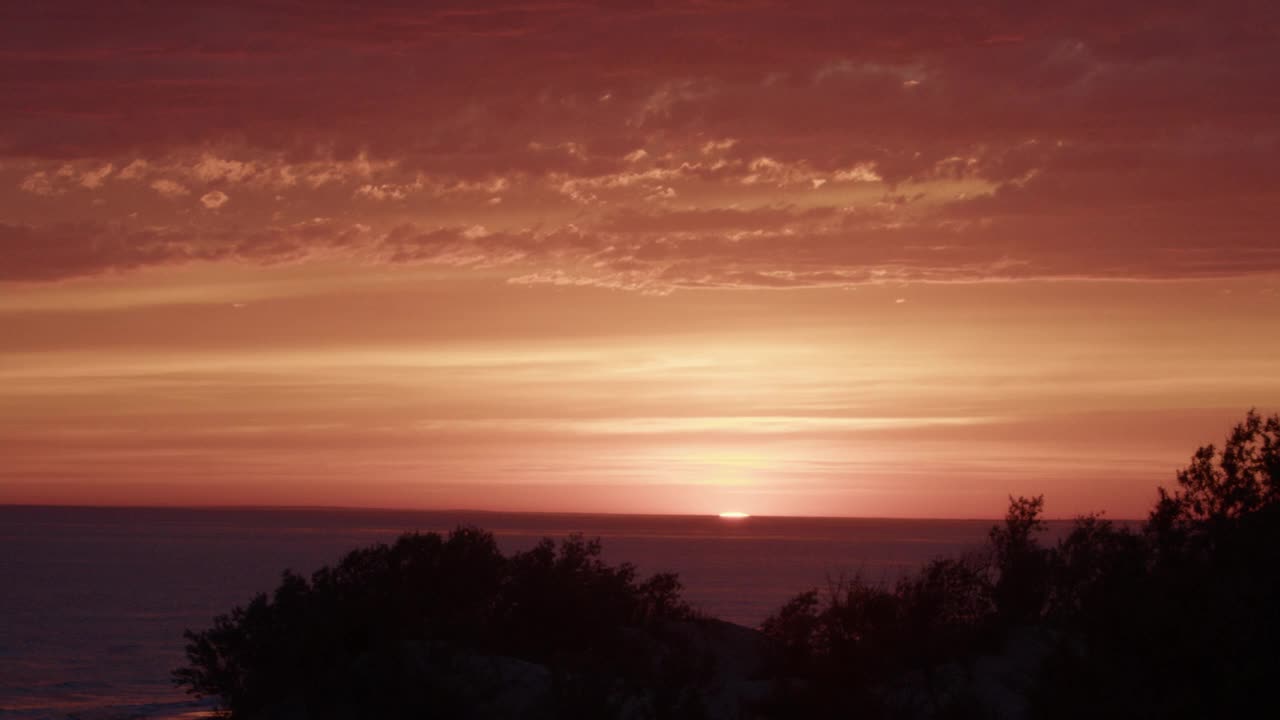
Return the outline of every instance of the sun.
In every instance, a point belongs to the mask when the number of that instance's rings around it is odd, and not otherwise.
[[[718,514],[721,519],[745,519],[750,517],[750,515],[744,512],[734,511],[725,511]]]

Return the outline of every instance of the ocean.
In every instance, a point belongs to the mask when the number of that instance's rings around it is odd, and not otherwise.
[[[494,533],[505,552],[528,548],[543,537],[562,538],[575,531],[601,539],[608,562],[632,561],[643,573],[674,571],[680,574],[687,598],[697,609],[726,620],[754,627],[794,594],[856,575],[870,581],[890,583],[934,557],[956,553],[981,544],[994,521],[752,517],[733,521],[714,517],[548,514],[338,509],[172,509],[0,507],[0,719],[77,718],[81,720],[201,717],[210,705],[191,701],[171,685],[168,673],[183,662],[183,630],[207,628],[212,618],[274,586],[284,568],[308,574],[356,547],[393,539],[404,531],[447,531],[459,525],[476,525]]]

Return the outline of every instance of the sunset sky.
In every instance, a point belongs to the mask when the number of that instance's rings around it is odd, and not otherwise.
[[[306,505],[610,512],[986,517],[1002,514],[1008,494],[1045,494],[1050,517],[1103,509],[1112,517],[1138,517],[1198,445],[1217,440],[1249,409],[1280,410],[1280,4],[1259,2],[644,2],[49,2],[0,6],[0,503]]]

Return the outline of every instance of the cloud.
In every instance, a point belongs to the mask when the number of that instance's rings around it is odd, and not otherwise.
[[[284,25],[275,7],[244,2],[220,6],[219,22],[193,27],[171,13],[130,5],[102,14],[90,2],[57,2],[58,23],[40,15],[7,17],[4,48],[15,78],[30,77],[52,84],[7,82],[5,89],[26,112],[6,123],[6,140],[26,152],[69,152],[66,137],[95,152],[141,146],[195,145],[241,135],[260,147],[299,149],[314,141],[334,147],[364,144],[376,155],[408,154],[455,164],[499,163],[535,139],[547,146],[570,139],[591,146],[657,132],[687,134],[714,148],[728,138],[777,160],[818,159],[813,147],[836,140],[839,157],[870,127],[872,148],[934,131],[944,144],[987,140],[1001,135],[1076,130],[1088,115],[1108,117],[1095,129],[1114,138],[1143,125],[1185,124],[1193,117],[1233,115],[1259,128],[1263,118],[1241,113],[1274,106],[1274,101],[1245,89],[1273,68],[1274,10],[1267,5],[1233,1],[1217,7],[1134,2],[1121,12],[1099,5],[1038,7],[996,17],[942,1],[927,3],[910,16],[890,2],[726,5],[684,2],[628,7],[471,5],[463,15],[447,7],[408,9],[394,3],[373,3],[357,18],[327,6]],[[105,87],[71,70],[93,65],[132,80]],[[458,18],[511,21],[505,41]],[[664,54],[636,64],[637,53],[657,44]],[[597,118],[587,133],[577,132],[586,112]],[[74,29],[92,15],[96,34]],[[1200,102],[1206,94],[1225,101],[1211,108]],[[990,43],[992,37],[1021,37],[1019,43]],[[484,62],[445,62],[450,58],[484,58]]]
[[[199,161],[192,169],[192,173],[197,179],[206,183],[220,181],[236,183],[252,176],[256,172],[254,164],[233,160],[222,159],[206,154]]]
[[[84,172],[80,176],[80,184],[84,187],[90,189],[96,189],[102,186],[105,179],[110,175],[114,168],[113,163],[108,163],[96,169]]]
[[[399,185],[391,183],[377,185],[367,184],[358,187],[354,195],[380,201],[385,200],[403,200],[410,192],[421,188],[408,185]]]
[[[752,211],[634,211],[602,217],[599,221],[516,229],[492,229],[478,224],[441,226],[405,223],[379,227],[321,219],[292,223],[266,223],[258,230],[244,230],[240,224],[199,226],[107,224],[9,225],[0,236],[0,262],[7,268],[0,280],[37,281],[121,271],[147,266],[223,260],[267,264],[339,257],[352,262],[394,265],[433,264],[459,268],[499,268],[513,283],[593,286],[663,293],[684,288],[790,288],[846,286],[870,283],[1012,281],[1034,279],[1107,278],[1149,280],[1226,277],[1280,271],[1280,247],[1231,226],[1232,221],[1211,217],[1196,225],[1170,218],[1137,233],[1144,240],[1134,242],[1134,225],[1118,224],[1106,217],[1050,225],[1035,217],[1004,216],[997,219],[955,220],[946,205],[903,218],[891,207],[858,212],[767,207]],[[216,207],[226,195],[216,190],[200,198],[205,207]],[[1203,237],[1215,237],[1217,245],[1206,245]],[[1258,219],[1262,226],[1280,219]],[[1218,250],[1231,243],[1231,253]]]
[[[119,171],[116,177],[122,180],[140,180],[146,175],[149,169],[149,164],[146,160],[140,159],[135,159]]]
[[[265,265],[301,261],[338,252],[353,255],[360,248],[370,246],[365,231],[358,227],[340,226],[327,219],[308,222],[268,226],[252,231],[215,231],[193,232],[188,228],[176,226],[136,226],[123,223],[82,222],[37,226],[0,223],[0,282],[39,282],[128,271],[144,267],[186,264],[196,262],[235,261]]]
[[[1257,91],[1280,71],[1280,5],[1256,2],[1035,4],[1003,14],[938,0],[907,8],[892,2],[549,4],[498,1],[414,7],[374,0],[356,17],[329,3],[287,20],[275,4],[222,2],[199,25],[166,7],[59,0],[31,12],[0,12],[0,156],[5,164],[0,202],[15,209],[6,220],[33,233],[72,233],[49,214],[128,226],[172,227],[183,204],[157,202],[146,186],[164,198],[199,197],[203,206],[234,193],[234,210],[185,219],[204,253],[252,262],[273,256],[236,251],[238,227],[282,228],[334,216],[368,228],[356,248],[316,235],[317,252],[352,252],[371,262],[439,262],[509,269],[513,279],[665,291],[678,287],[801,286],[906,279],[938,281],[1045,278],[1181,278],[1280,272],[1274,240],[1280,205],[1280,94]],[[111,242],[144,244],[128,263],[72,262],[65,252],[94,250],[79,243],[23,251],[47,255],[50,268],[121,268],[186,256],[154,250],[150,236],[116,231]],[[85,189],[114,196],[94,211]],[[460,228],[488,227],[483,237],[467,237]]]
[[[168,198],[174,198],[189,195],[190,191],[187,187],[176,181],[168,179],[159,179],[150,183],[150,187],[162,196]]]
[[[56,187],[48,173],[42,171],[38,171],[25,177],[18,186],[22,191],[36,195],[45,196],[49,196],[65,192],[61,189]]]
[[[212,191],[203,195],[199,200],[206,209],[216,209],[220,208],[228,202],[230,198],[227,194],[221,191]]]
[[[873,183],[882,181],[883,178],[875,171],[874,163],[860,163],[852,167],[837,171],[832,175],[831,180],[837,182],[866,182]]]

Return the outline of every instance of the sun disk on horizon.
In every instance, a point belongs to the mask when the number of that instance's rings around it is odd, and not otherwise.
[[[725,512],[721,512],[718,516],[723,519],[743,519],[751,517],[747,513],[736,511],[727,511]]]

